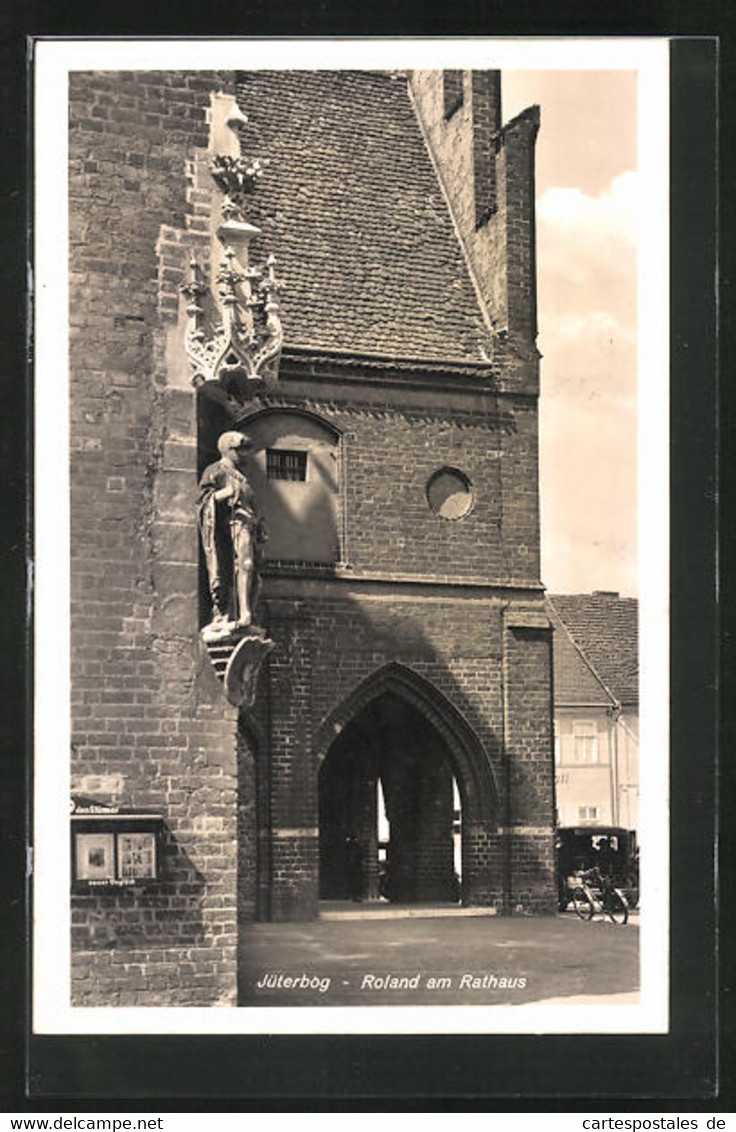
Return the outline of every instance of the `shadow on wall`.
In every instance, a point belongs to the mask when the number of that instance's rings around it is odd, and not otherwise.
[[[335,450],[326,444],[309,448],[309,481],[275,481],[268,478],[266,468],[268,450],[258,439],[250,461],[249,477],[257,498],[261,501],[268,537],[264,550],[264,560],[293,560],[324,563],[336,563],[340,557],[339,521],[338,512],[339,499]],[[289,449],[270,449],[278,454]]]

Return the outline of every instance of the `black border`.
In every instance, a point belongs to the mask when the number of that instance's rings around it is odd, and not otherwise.
[[[27,87],[24,81],[25,45],[16,34],[16,12],[12,8],[0,13],[0,161],[5,173],[0,184],[0,224],[3,237],[0,258],[0,340],[3,344],[4,363],[0,378],[4,406],[0,419],[0,514],[3,536],[0,540],[0,578],[3,595],[3,615],[0,619],[0,684],[4,704],[0,717],[0,748],[3,752],[2,783],[0,790],[0,890],[3,912],[0,918],[0,1000],[7,1004],[0,1016],[0,1089],[3,1095],[22,1098],[25,1066],[28,981],[26,883],[28,826],[26,809],[30,786],[30,639],[27,613],[30,587],[31,528],[29,512],[32,417],[28,348],[31,320],[27,317],[26,266],[29,249],[30,186]]]
[[[2,1029],[7,1108],[14,1111],[110,1108],[114,1099],[127,1111],[150,1107],[151,1099],[169,1111],[193,1110],[192,1098],[206,1099],[207,1109],[232,1108],[232,1097],[246,1101],[243,1111],[347,1110],[401,1110],[476,1108],[487,1097],[515,1112],[514,1098],[524,1098],[524,1109],[625,1111],[627,1096],[638,1110],[668,1110],[673,1102],[698,1098],[700,1105],[722,1112],[733,1081],[723,1080],[716,1099],[716,986],[713,857],[716,729],[717,635],[715,588],[717,398],[715,272],[716,238],[716,43],[711,39],[672,42],[672,596],[672,879],[672,1033],[667,1036],[425,1036],[31,1037],[28,1047],[30,1100],[25,1100],[20,1054],[27,1017],[23,995],[27,977],[22,908],[23,812],[3,798],[4,895],[10,895],[17,913],[2,924],[4,1013]],[[2,43],[3,117],[14,124],[5,142],[6,221],[16,237],[0,265],[12,356],[24,360],[22,285],[25,255],[16,235],[24,230],[27,199],[11,186],[26,178],[24,93],[18,94],[19,40]],[[8,485],[1,512],[12,537],[3,549],[3,577],[10,593],[23,598],[25,587],[26,480],[31,430],[27,387],[5,372],[5,394],[15,427],[3,431],[2,459]],[[25,632],[25,606],[22,599],[6,613],[0,667],[9,707],[3,719],[7,752],[29,749],[27,672],[30,648]],[[663,4],[654,17],[629,0],[594,34],[664,33],[678,11],[682,30],[701,32],[711,9]],[[501,18],[490,27],[458,18],[449,34],[532,34],[573,34],[581,34],[581,23],[550,12],[541,18],[522,2],[511,21]],[[107,8],[93,35],[172,33],[128,6]],[[233,26],[232,4],[210,4],[208,35],[248,33]],[[299,34],[305,26],[282,11],[254,21],[262,33]],[[375,30],[375,11],[356,14],[352,5],[345,9],[352,35]],[[344,30],[324,9],[318,20],[305,16],[311,36]],[[395,28],[383,34],[448,34],[445,22],[435,25],[424,15],[419,28]],[[90,34],[88,13],[67,12],[64,35]],[[14,798],[24,793],[24,771],[17,757],[7,769]],[[33,31],[49,32],[48,15]],[[19,657],[19,642],[26,641],[26,655]]]

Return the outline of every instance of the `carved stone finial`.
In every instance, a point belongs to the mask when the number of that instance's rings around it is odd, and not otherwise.
[[[273,385],[277,378],[283,336],[276,296],[280,285],[275,275],[273,259],[269,260],[264,279],[263,272],[249,263],[249,244],[261,231],[245,220],[244,211],[247,195],[252,193],[268,162],[219,152],[210,159],[210,171],[223,196],[220,207],[221,221],[216,231],[224,249],[223,259],[214,278],[215,292],[207,306],[209,325],[205,324],[202,297],[206,293],[195,259],[191,265],[191,279],[181,288],[187,299],[187,324],[185,347],[192,369],[192,381],[195,387],[218,381],[229,397],[242,404],[264,388]],[[234,129],[243,124],[245,118],[233,101],[224,123]],[[212,327],[212,308],[221,314],[221,323]]]
[[[267,274],[259,286],[263,297],[263,307],[265,318],[266,341],[260,351],[256,362],[259,371],[271,377],[275,382],[277,373],[283,341],[283,333],[277,296],[284,285],[276,278],[275,269],[276,259],[271,254],[267,261]]]
[[[230,196],[226,194],[221,205],[221,216],[224,222],[243,222],[244,218],[242,208],[232,200]]]
[[[262,176],[268,164],[268,160],[250,159],[240,156],[220,155],[213,156],[210,163],[210,170],[214,180],[224,194],[224,199],[221,205],[221,212],[223,219],[244,220],[245,198],[254,191],[258,181]]]
[[[199,268],[194,258],[190,266],[190,280],[180,288],[187,299],[188,322],[185,337],[185,348],[193,371],[192,380],[195,387],[214,381],[224,386],[228,394],[243,403],[265,386],[272,386],[276,380],[283,339],[283,334],[276,296],[281,286],[275,275],[275,260],[271,256],[267,264],[266,277],[258,267],[241,267],[232,248],[227,246],[216,279],[222,323],[207,334],[201,300],[206,291]],[[253,314],[263,315],[257,320]]]
[[[229,245],[225,250],[223,260],[215,280],[220,286],[219,294],[226,308],[237,308],[238,300],[236,289],[241,283],[248,281],[248,274],[240,271],[236,265],[234,250]]]
[[[201,366],[194,358],[204,357],[206,353],[205,336],[203,325],[204,312],[200,302],[207,290],[201,278],[201,272],[193,252],[189,264],[190,273],[188,281],[182,285],[180,289],[187,301],[186,310],[188,320],[185,339],[185,346],[189,357],[194,367],[194,371],[192,379],[194,385],[199,386],[205,379]]]

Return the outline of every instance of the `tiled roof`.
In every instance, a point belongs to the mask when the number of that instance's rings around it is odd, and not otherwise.
[[[280,297],[286,345],[434,360],[487,361],[491,350],[490,337],[443,197],[410,102],[406,79],[386,72],[328,71],[253,72],[240,76],[239,101],[248,121],[242,132],[242,154],[270,162],[249,201],[245,217],[263,230],[252,246],[257,261],[272,253],[277,257],[277,273],[286,285]]]
[[[599,705],[607,707],[612,705],[613,699],[596,675],[590,664],[583,656],[561,620],[552,613],[552,619],[554,627],[553,650],[554,696],[556,705]]]
[[[594,594],[549,595],[547,600],[555,626],[554,651],[555,700],[559,704],[566,702],[599,702],[593,696],[597,684],[601,702],[611,701],[604,688],[621,704],[632,705],[638,703],[638,601],[630,598],[621,598],[616,594],[599,592]]]

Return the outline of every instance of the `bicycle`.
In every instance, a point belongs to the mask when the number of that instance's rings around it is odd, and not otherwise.
[[[624,925],[628,922],[629,908],[625,895],[595,868],[582,873],[577,877],[578,884],[571,894],[576,913],[583,921],[591,921],[595,913],[606,913],[614,924]]]

